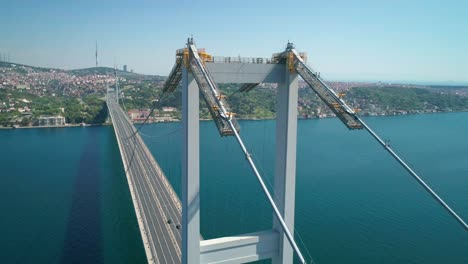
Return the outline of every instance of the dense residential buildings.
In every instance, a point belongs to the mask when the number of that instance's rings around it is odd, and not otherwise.
[[[79,76],[67,71],[52,69],[38,69],[26,66],[11,64],[0,66],[0,88],[8,88],[24,90],[28,90],[29,93],[41,96],[54,94],[65,96],[80,96],[84,94],[94,93],[100,90],[104,90],[109,84],[113,84],[115,80],[114,76],[110,75],[104,75],[96,74]]]
[[[114,68],[101,67],[67,71],[58,69],[46,69],[4,62],[0,62],[0,126],[61,125],[68,123],[103,123],[106,117],[104,96],[107,89],[115,84]],[[468,87],[445,87],[402,84],[351,82],[327,82],[330,87],[362,115],[397,115],[468,110]],[[151,114],[154,98],[158,97],[165,80],[164,77],[129,73],[125,64],[123,70],[118,72],[121,91],[121,102],[128,111],[130,119],[134,122],[159,122],[176,121],[180,119],[180,96],[177,92],[164,98]],[[238,87],[229,83],[220,86],[224,93],[234,95],[229,98],[233,110],[239,119],[267,119],[275,117],[275,95],[278,84],[265,83],[248,93],[237,93]],[[304,81],[299,79],[298,118],[324,118],[334,116],[333,112],[321,102]],[[211,118],[206,108],[200,107],[200,116],[203,119]]]

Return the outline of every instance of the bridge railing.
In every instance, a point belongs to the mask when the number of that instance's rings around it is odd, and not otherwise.
[[[255,58],[251,57],[231,57],[213,56],[210,60],[206,60],[207,62],[218,63],[239,63],[260,64],[275,64],[280,63],[276,60],[271,58],[263,58],[259,57]]]

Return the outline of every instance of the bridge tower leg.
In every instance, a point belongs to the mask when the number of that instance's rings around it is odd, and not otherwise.
[[[190,62],[189,58],[184,57],[184,65],[182,69],[182,190],[182,264],[207,263],[221,263],[232,264],[245,263],[265,259],[272,259],[273,264],[293,264],[293,250],[280,222],[273,214],[273,227],[269,230],[206,240],[201,240],[200,235],[199,158],[199,89],[193,75],[185,64]],[[294,224],[296,157],[298,80],[298,75],[285,65],[255,64],[245,64],[246,71],[239,71],[239,64],[231,65],[223,65],[223,75],[219,82],[234,82],[261,83],[265,80],[278,83],[277,98],[276,152],[275,169],[275,186],[274,199],[277,208],[289,230],[293,235]],[[235,77],[230,79],[226,72]],[[206,85],[202,81],[199,85]],[[275,76],[271,77],[273,71]]]
[[[182,234],[182,264],[200,263],[200,243],[199,188],[199,90],[192,74],[188,71],[187,67],[183,67],[182,72],[182,147]]]
[[[275,200],[286,224],[293,235],[294,235],[295,184],[296,180],[296,156],[297,122],[298,81],[298,74],[294,72],[290,72],[286,67],[285,83],[279,85],[277,91],[276,143],[275,178]],[[273,216],[273,228],[281,234],[279,238],[279,248],[278,256],[273,258],[272,264],[288,264],[293,262],[293,250],[282,230],[281,226],[275,216]]]

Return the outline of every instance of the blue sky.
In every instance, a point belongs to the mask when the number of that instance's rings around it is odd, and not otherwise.
[[[3,0],[0,4],[0,52],[9,54],[12,61],[25,64],[69,69],[90,67],[94,66],[94,46],[97,39],[99,47],[100,66],[109,66],[126,64],[137,72],[151,74],[167,75],[173,65],[175,50],[182,47],[190,35],[194,36],[197,46],[206,48],[208,52],[216,56],[270,57],[272,53],[282,51],[289,40],[295,43],[297,49],[309,53],[309,63],[330,80],[357,80],[468,83],[468,1],[297,1],[243,1],[200,0],[146,1],[87,1],[44,0],[40,1]]]

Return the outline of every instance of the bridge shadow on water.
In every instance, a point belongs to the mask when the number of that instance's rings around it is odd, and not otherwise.
[[[100,162],[99,151],[99,129],[89,128],[85,146],[84,146],[76,176],[73,190],[71,210],[70,210],[64,242],[64,246],[62,250],[61,263],[104,263],[102,249],[102,241],[100,205],[100,179],[99,166]]]

